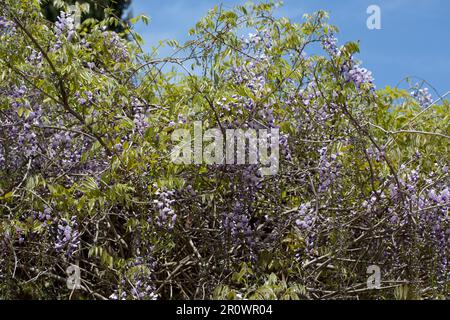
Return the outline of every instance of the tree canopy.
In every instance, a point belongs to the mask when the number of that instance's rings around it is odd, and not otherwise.
[[[337,44],[337,28],[327,23],[327,12],[320,11],[305,16],[301,23],[274,17],[275,3],[250,4],[226,10],[216,5],[189,31],[190,40],[183,44],[168,40],[175,53],[165,58],[142,51],[142,39],[131,27],[124,30],[131,40],[127,42],[112,30],[105,30],[106,20],[92,24],[88,32],[80,33],[69,14],[61,13],[55,25],[45,20],[38,0],[0,0],[0,246],[0,298],[181,299],[255,299],[398,298],[442,299],[449,297],[449,223],[450,195],[449,189],[450,113],[448,100],[433,100],[421,85],[409,91],[393,87],[376,89],[373,75],[357,61],[358,43]],[[198,163],[177,164],[171,160],[175,132],[193,132],[195,122],[201,122],[204,130],[216,128],[219,133],[229,129],[279,131],[279,167],[276,175],[261,175],[261,164],[234,165]],[[74,292],[66,286],[67,270],[75,265],[80,271],[80,284]],[[367,287],[368,267],[379,266],[382,282],[378,289]]]

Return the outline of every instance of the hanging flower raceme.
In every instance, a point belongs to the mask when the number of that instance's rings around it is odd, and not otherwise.
[[[434,102],[431,94],[429,93],[429,89],[425,87],[426,88],[419,88],[419,87],[418,83],[416,85],[412,92],[411,91],[411,96],[417,101],[422,108],[426,108],[427,107]]]
[[[349,82],[353,82],[357,88],[361,88],[364,85],[370,85],[371,88],[375,88],[373,83],[374,79],[371,72],[365,68],[363,68],[359,65],[350,60],[341,67],[341,72],[343,77],[345,81]]]
[[[156,192],[158,199],[153,201],[156,205],[157,210],[158,214],[156,218],[156,225],[160,228],[166,229],[168,230],[172,230],[175,224],[177,219],[177,215],[174,210],[172,206],[174,202],[173,197],[175,193],[173,190],[168,191],[166,190],[161,190]]]
[[[57,38],[57,42],[52,50],[56,50],[60,48],[62,43],[62,36],[66,37],[67,41],[70,43],[76,34],[74,21],[73,17],[69,14],[62,11],[61,11],[55,23],[55,34]]]
[[[337,46],[338,39],[333,35],[335,34],[330,34],[328,35],[322,39],[322,45],[325,50],[330,56],[335,57],[339,56],[341,53],[340,49]]]
[[[128,60],[129,54],[127,47],[123,40],[116,32],[112,31],[103,31],[103,44],[107,47],[113,61],[116,62],[124,62]]]
[[[64,253],[65,257],[71,258],[73,254],[77,249],[80,243],[80,235],[78,229],[77,219],[74,215],[69,221],[62,219],[59,220],[57,226],[57,234],[55,244],[55,249],[59,252]]]
[[[320,227],[316,224],[317,220],[317,215],[314,208],[311,208],[311,203],[301,204],[296,215],[295,223],[299,230],[302,235],[304,235],[305,245],[305,253],[308,255],[313,255],[314,253],[315,244]],[[301,252],[297,255],[301,257]]]
[[[13,35],[16,29],[14,23],[6,18],[7,17],[0,16],[0,36],[5,35],[3,34]]]
[[[243,242],[250,246],[254,245],[253,232],[250,225],[249,218],[243,203],[239,201],[237,201],[234,206],[233,213],[225,214],[223,218],[223,228],[229,232],[231,236],[232,242],[236,244]]]

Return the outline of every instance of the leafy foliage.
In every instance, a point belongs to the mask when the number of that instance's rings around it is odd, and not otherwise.
[[[216,298],[241,299],[398,298],[448,298],[449,262],[449,152],[450,114],[448,101],[426,101],[397,88],[375,89],[372,74],[354,58],[359,49],[355,42],[337,46],[336,28],[327,24],[325,11],[306,16],[301,24],[273,17],[274,3],[239,6],[228,12],[216,6],[190,30],[191,40],[182,45],[171,40],[175,55],[162,59],[141,50],[141,38],[129,28],[124,31],[135,41],[124,41],[116,32],[104,30],[107,20],[94,24],[88,33],[76,29],[70,16],[62,13],[56,27],[44,19],[37,0],[0,0],[0,129],[0,298],[10,298],[199,299]],[[203,121],[204,128],[280,128],[281,161],[278,175],[262,177],[258,166],[176,165],[170,161],[171,135],[175,129],[191,129],[193,121]],[[81,268],[81,289],[74,292],[66,288],[66,268],[74,263]],[[382,288],[368,290],[366,269],[371,265],[379,265],[382,271]],[[248,37],[241,34],[248,29],[254,30]]]
[[[44,0],[41,5],[44,15],[49,21],[56,22],[60,11],[66,11],[67,6],[74,5],[80,8],[82,22],[84,22],[83,30],[79,30],[85,32],[89,31],[91,25],[99,21],[107,20],[109,22],[108,27],[109,29],[119,33],[124,31],[124,25],[128,25],[124,15],[131,3],[131,0],[82,0]]]

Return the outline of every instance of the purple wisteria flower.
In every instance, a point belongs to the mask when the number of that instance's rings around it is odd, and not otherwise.
[[[426,108],[427,107],[433,103],[433,99],[431,94],[429,93],[429,89],[425,87],[426,88],[419,88],[418,84],[417,83],[414,89],[411,93],[411,96],[415,99],[416,99],[419,104],[422,108]]]
[[[229,232],[234,243],[240,243],[242,239],[246,243],[251,246],[253,243],[253,234],[252,230],[250,226],[248,214],[246,214],[244,206],[241,201],[240,203],[239,201],[235,203],[233,212],[229,214],[225,214],[223,221],[223,227]]]
[[[375,89],[373,76],[372,72],[362,67],[358,64],[354,62],[352,57],[350,57],[350,60],[345,62],[341,67],[341,73],[343,77],[346,82],[353,82],[357,88],[361,88],[362,86],[367,84],[371,86],[371,89]],[[341,49],[338,48],[337,43],[338,41],[334,34],[330,34],[322,39],[322,45],[325,51],[332,57],[339,57],[341,54]]]
[[[350,61],[350,63],[343,64],[341,71],[345,81],[349,82],[353,82],[357,88],[361,88],[362,85],[369,84],[373,87],[374,79],[371,72],[365,68],[362,68],[361,66]]]
[[[9,22],[2,16],[0,16],[0,30],[3,29],[7,28],[9,26]]]
[[[299,228],[300,232],[304,234],[305,244],[305,250],[306,254],[312,255],[314,250],[315,243],[317,236],[317,231],[315,227],[317,216],[314,209],[312,208],[310,202],[305,204],[300,205],[299,209],[296,215],[295,224]]]
[[[33,49],[31,49],[31,53],[29,57],[27,58],[27,62],[31,64],[32,65],[38,66],[41,64],[42,60],[42,53],[37,51]]]
[[[280,143],[281,151],[283,155],[287,161],[292,161],[292,155],[291,150],[289,144],[289,135],[287,134],[283,134],[285,135],[280,135],[280,140],[279,138]]]
[[[145,100],[144,103],[140,102],[138,99],[134,98],[133,97],[131,105],[133,109],[133,122],[135,125],[137,132],[142,135],[149,126],[149,124],[147,120],[148,114],[148,110],[145,106]]]
[[[125,43],[116,32],[112,31],[104,31],[103,34],[103,38],[104,38],[103,42],[105,46],[109,48],[109,51],[114,62],[122,62],[127,60],[129,56],[129,53]]]
[[[15,30],[15,24],[11,21],[10,21],[6,18],[2,16],[0,16],[0,36],[3,34],[7,34],[11,35],[14,34]]]
[[[331,56],[339,56],[341,53],[340,49],[337,46],[338,39],[333,35],[335,34],[331,34],[322,39],[322,45],[325,50]]]
[[[55,248],[57,251],[65,254],[65,256],[70,258],[79,246],[80,241],[79,237],[80,237],[79,231],[77,230],[78,226],[77,220],[74,215],[69,221],[62,219],[59,220],[57,226],[57,235],[55,243]]]
[[[156,223],[158,227],[167,229],[172,230],[175,224],[177,219],[177,215],[172,207],[174,201],[172,198],[175,192],[173,190],[169,191],[163,190],[161,191],[157,191],[156,194],[159,197],[154,202],[158,211],[158,215],[156,218]]]
[[[318,168],[319,176],[319,181],[318,192],[323,193],[321,192],[326,192],[336,179],[339,174],[339,169],[340,167],[336,160],[338,156],[337,154],[331,154],[328,158],[327,153],[327,147],[324,147],[319,150],[320,160]]]
[[[55,34],[57,37],[59,41],[64,34],[67,38],[67,41],[71,41],[75,35],[76,34],[74,21],[73,17],[69,14],[61,11],[55,23]]]

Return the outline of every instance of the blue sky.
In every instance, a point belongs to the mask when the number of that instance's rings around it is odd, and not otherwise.
[[[289,0],[284,0],[284,5],[276,11],[276,16],[286,16],[296,22],[301,22],[303,14],[322,9],[330,11],[330,23],[336,25],[340,31],[338,37],[341,44],[347,41],[361,40],[361,52],[357,59],[362,60],[364,66],[373,72],[377,87],[395,86],[406,77],[411,76],[426,80],[440,95],[450,90],[450,1],[445,0]],[[133,0],[131,8],[132,15],[144,14],[152,18],[149,27],[139,23],[135,28],[144,38],[147,49],[158,44],[159,39],[175,39],[182,42],[188,39],[187,31],[213,6],[222,3],[226,8],[238,4],[244,4],[247,0]],[[369,16],[366,12],[367,7],[373,4],[381,8],[382,30],[369,30],[366,26],[366,21]]]

